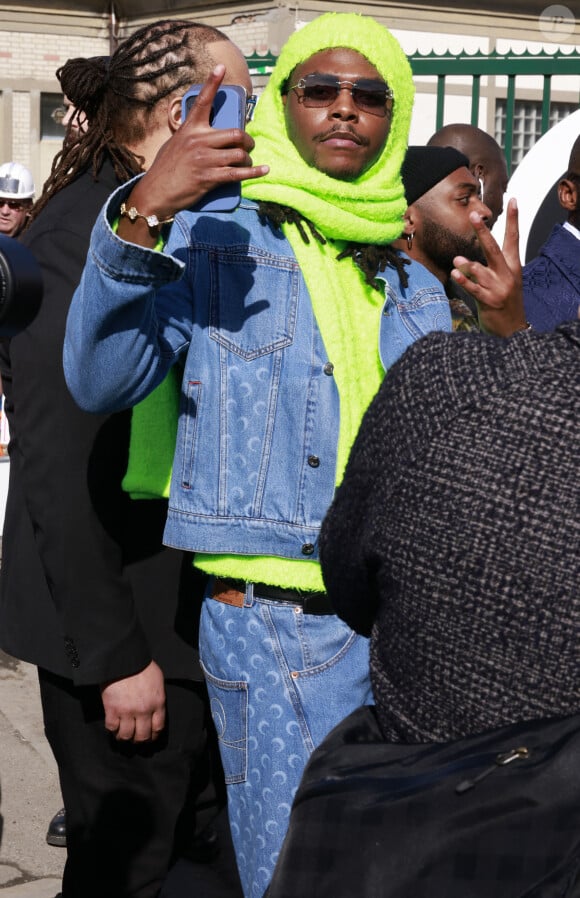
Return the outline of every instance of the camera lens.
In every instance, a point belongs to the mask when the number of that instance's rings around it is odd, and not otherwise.
[[[0,236],[0,337],[11,337],[29,325],[38,312],[42,297],[42,275],[36,259],[31,252],[14,238]]]

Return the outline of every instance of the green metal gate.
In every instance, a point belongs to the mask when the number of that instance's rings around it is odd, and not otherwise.
[[[446,77],[451,76],[471,76],[471,124],[477,125],[479,114],[481,76],[507,76],[505,156],[511,174],[512,143],[514,112],[517,93],[516,77],[527,75],[541,76],[543,80],[542,99],[541,134],[548,130],[552,89],[552,76],[580,76],[580,54],[575,49],[569,53],[535,54],[526,51],[520,54],[513,53],[506,55],[495,52],[488,54],[480,53],[455,55],[449,52],[442,54],[430,53],[425,55],[417,54],[408,57],[415,76],[435,76],[437,80],[436,130],[443,126],[446,89]]]

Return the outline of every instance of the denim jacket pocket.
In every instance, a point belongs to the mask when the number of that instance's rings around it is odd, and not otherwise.
[[[261,255],[247,251],[209,254],[210,272],[210,337],[228,350],[248,361],[284,348],[293,342],[295,330],[301,278],[298,266],[294,259],[269,253]]]
[[[202,664],[209,688],[211,714],[220,745],[220,752],[226,784],[241,783],[247,779],[247,725],[248,703],[248,684],[242,681],[229,681],[213,677]]]

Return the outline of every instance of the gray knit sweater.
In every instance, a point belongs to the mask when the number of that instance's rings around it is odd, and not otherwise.
[[[411,347],[388,375],[364,419],[343,480],[323,525],[320,551],[325,582],[338,614],[360,633],[371,634],[371,675],[380,724],[386,739],[411,742],[446,741],[524,719],[580,713],[580,322],[573,322],[548,335],[524,331],[506,340],[473,334],[432,334]]]

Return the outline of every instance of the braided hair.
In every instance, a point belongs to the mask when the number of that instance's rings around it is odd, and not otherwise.
[[[74,136],[70,129],[61,149],[55,158],[39,199],[32,209],[30,221],[37,216],[52,196],[89,168],[96,179],[105,156],[109,156],[119,181],[125,181],[143,170],[143,160],[128,148],[143,139],[156,115],[160,101],[195,82],[203,81],[214,67],[215,62],[207,52],[207,44],[229,40],[226,34],[211,26],[186,20],[164,19],[140,28],[120,44],[112,56],[69,59],[56,73],[64,94],[88,122],[88,129]]]
[[[367,284],[375,289],[382,290],[384,286],[377,279],[377,275],[389,265],[397,270],[402,288],[408,287],[408,277],[405,267],[410,262],[400,255],[396,249],[390,244],[362,244],[350,241],[337,256],[338,260],[350,257],[363,273]],[[326,240],[317,230],[314,224],[290,207],[270,202],[260,201],[258,211],[261,218],[267,220],[276,228],[280,228],[283,223],[295,225],[302,239],[306,244],[310,243],[310,235],[321,244],[326,244]]]

